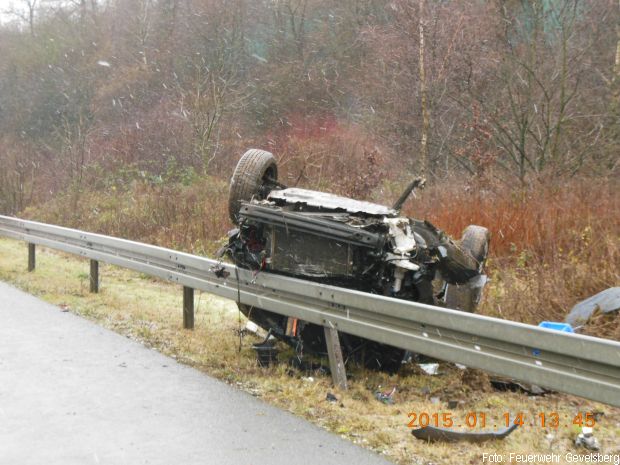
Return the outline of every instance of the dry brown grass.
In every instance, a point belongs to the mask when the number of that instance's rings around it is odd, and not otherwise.
[[[574,180],[558,185],[541,185],[534,189],[525,190],[487,183],[483,186],[468,185],[458,181],[431,186],[408,202],[405,212],[410,216],[429,220],[455,237],[469,224],[482,224],[492,231],[491,257],[488,264],[488,271],[492,279],[480,312],[493,316],[536,324],[544,320],[560,321],[575,303],[620,282],[620,200],[617,181]],[[42,221],[65,225],[207,255],[211,255],[225,239],[226,231],[232,227],[227,216],[228,183],[216,178],[198,179],[189,186],[157,186],[136,182],[124,191],[112,190],[104,193],[85,191],[72,209],[70,196],[59,197],[38,208],[27,210],[26,216]],[[333,183],[338,192],[357,194],[388,204],[398,196],[404,182],[385,182],[362,195],[358,185],[375,185],[374,179],[361,179],[355,189],[347,182]],[[305,155],[316,154],[316,163],[325,161],[325,146],[303,146],[306,151],[296,152],[291,142],[288,162],[284,168],[285,176],[298,171]],[[587,333],[620,340],[620,317],[608,316],[583,329]],[[328,189],[338,170],[326,170],[310,184],[319,184]],[[359,145],[355,157],[367,157],[360,165],[360,173],[366,170],[364,163],[374,163],[372,151],[364,153]],[[330,159],[335,168],[340,162]]]
[[[425,217],[456,237],[469,224],[479,224],[488,227],[493,232],[492,253],[497,258],[516,257],[522,251],[529,252],[529,262],[545,262],[551,265],[572,250],[583,255],[584,262],[604,256],[609,252],[607,239],[617,239],[620,232],[620,181],[600,179],[594,180],[574,179],[569,182],[558,181],[525,189],[513,188],[504,184],[487,185],[466,184],[458,181],[432,186],[421,193],[418,198],[410,203],[408,213],[414,216]]]
[[[226,237],[226,232],[232,227],[228,218],[228,184],[217,178],[208,177],[199,179],[187,186],[181,184],[161,185],[135,181],[123,189],[112,187],[105,191],[67,192],[40,206],[27,209],[22,216],[35,220],[168,247],[200,254],[213,254],[218,247],[219,241]]]
[[[182,330],[181,293],[178,286],[157,281],[135,273],[109,266],[101,268],[102,285],[100,295],[88,294],[87,261],[39,248],[37,258],[37,271],[25,274],[26,246],[17,242],[0,239],[0,279],[10,282],[46,300],[103,325],[216,377],[263,400],[300,416],[351,441],[386,455],[390,460],[402,464],[444,464],[481,463],[482,452],[562,453],[580,451],[571,445],[577,431],[570,423],[576,412],[601,411],[605,413],[595,430],[605,453],[620,453],[620,436],[619,409],[565,395],[531,397],[517,393],[486,392],[480,388],[480,377],[475,373],[471,376],[447,364],[441,364],[441,376],[427,376],[409,367],[397,375],[369,371],[349,366],[350,390],[346,392],[335,391],[328,376],[315,372],[299,372],[288,366],[286,354],[282,354],[278,365],[267,368],[257,366],[251,344],[259,340],[250,334],[239,341],[239,315],[233,302],[201,293],[197,295],[196,326],[194,331]],[[409,412],[450,413],[461,424],[469,411],[486,413],[489,427],[501,424],[503,412],[523,412],[532,420],[539,412],[557,411],[564,420],[558,430],[527,424],[505,440],[484,445],[454,444],[427,444],[413,438],[407,426]],[[394,405],[386,405],[374,399],[375,390],[388,390],[397,386]],[[337,395],[338,403],[325,400],[328,391]],[[448,408],[447,401],[458,401],[457,408]]]
[[[599,181],[574,180],[558,186],[544,185],[532,190],[523,190],[494,187],[478,188],[457,183],[451,186],[434,186],[422,193],[407,206],[409,215],[426,218],[458,239],[462,230],[469,224],[478,224],[488,227],[492,233],[491,254],[487,268],[492,279],[480,312],[493,316],[535,324],[545,320],[562,321],[574,304],[596,293],[620,283],[620,198],[618,181]],[[620,340],[620,316],[611,315],[597,320],[596,324],[585,326],[584,333]]]

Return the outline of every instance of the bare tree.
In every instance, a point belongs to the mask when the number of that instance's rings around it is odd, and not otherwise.
[[[420,95],[422,119],[422,126],[420,146],[420,152],[419,171],[422,176],[426,175],[428,168],[428,149],[427,147],[428,133],[430,122],[430,118],[427,100],[427,96],[426,77],[424,61],[425,48],[424,41],[424,0],[419,0],[419,67]]]
[[[614,89],[614,98],[615,104],[620,109],[620,0],[619,0],[618,5],[616,25],[616,36],[617,40],[612,82]]]
[[[303,60],[306,40],[306,19],[308,0],[276,0],[271,7],[274,21],[275,31],[278,38],[277,43],[281,46],[285,46],[287,42],[287,31],[289,32],[293,40],[298,58]]]
[[[13,3],[6,11],[7,14],[14,16],[25,23],[28,24],[30,35],[34,37],[35,35],[35,15],[37,8],[38,0],[20,0],[17,7]]]
[[[245,18],[245,0],[237,0],[231,5],[223,0],[219,0],[211,4],[208,25],[197,19],[201,19],[201,13],[194,10],[188,23],[190,33],[201,40],[198,47],[184,66],[191,69],[191,73],[185,73],[184,79],[176,78],[175,87],[178,96],[181,116],[191,128],[194,156],[201,165],[204,174],[208,173],[210,165],[219,152],[219,144],[220,124],[224,117],[242,108],[253,90],[242,85],[246,42],[244,38]]]
[[[548,172],[556,174],[569,173],[580,163],[590,147],[587,143],[580,147],[570,143],[565,128],[576,124],[582,116],[579,108],[575,103],[580,91],[583,74],[587,67],[587,52],[592,42],[578,40],[577,25],[581,12],[579,0],[573,0],[554,4],[535,0],[516,8],[513,2],[500,0],[496,3],[500,26],[497,35],[501,60],[499,66],[488,65],[494,77],[486,87],[469,85],[468,94],[472,99],[465,103],[460,95],[455,95],[455,99],[469,109],[479,109],[494,131],[494,141],[502,151],[497,161],[501,167],[517,176],[524,185],[529,174],[536,176]],[[595,128],[589,133],[584,135],[584,141],[595,140],[600,129]]]

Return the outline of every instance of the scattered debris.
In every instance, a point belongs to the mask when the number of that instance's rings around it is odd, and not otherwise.
[[[596,451],[600,450],[600,445],[597,439],[593,434],[593,428],[584,426],[581,433],[579,434],[575,440],[575,445],[579,447],[584,447],[590,450]]]
[[[244,328],[244,331],[247,332],[254,334],[259,337],[264,338],[268,337],[267,336],[267,332],[265,331],[253,322],[249,320],[248,320]]]
[[[221,265],[211,268],[214,273],[216,277],[225,279],[229,277],[230,273]]]
[[[384,392],[379,391],[375,392],[375,398],[381,402],[385,404],[394,404],[394,399],[393,397],[396,391],[396,387],[394,387],[391,391],[387,392],[388,391]]]
[[[314,362],[310,360],[306,360],[298,356],[294,356],[289,359],[289,365],[297,370],[302,372],[307,375],[313,374],[320,375],[326,375],[330,374],[329,368],[319,363]],[[289,370],[289,375],[294,375],[296,374],[293,370]]]
[[[337,397],[333,394],[328,392],[326,396],[326,400],[329,402],[336,402],[338,401]]]
[[[459,401],[455,400],[449,400],[447,404],[448,408],[452,410],[458,407]]]
[[[575,327],[584,325],[596,312],[607,313],[615,312],[620,310],[620,287],[614,287],[603,291],[575,305],[566,317],[565,321]]]
[[[509,427],[501,429],[497,431],[482,431],[478,432],[472,431],[457,431],[444,428],[429,426],[412,430],[412,435],[418,439],[425,440],[431,442],[454,442],[463,441],[475,443],[481,443],[490,440],[504,439],[519,426],[514,424]]]
[[[418,366],[419,367],[427,374],[432,376],[433,375],[437,375],[439,370],[439,363],[419,363]]]
[[[257,352],[257,361],[261,367],[269,367],[272,363],[277,361],[278,350],[275,346],[272,341],[271,342],[268,337],[266,340],[258,344],[255,344],[251,347]]]
[[[550,391],[539,386],[538,385],[525,383],[508,378],[498,377],[491,377],[490,382],[494,389],[500,391],[504,392],[508,391],[513,392],[523,392],[533,396],[544,395],[552,391]]]
[[[311,377],[303,377],[302,379],[303,381],[311,383],[314,382],[314,378],[310,376]]]

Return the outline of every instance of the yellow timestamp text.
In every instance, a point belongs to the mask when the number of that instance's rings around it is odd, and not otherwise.
[[[592,412],[581,412],[569,415],[561,414],[555,411],[530,413],[522,412],[504,412],[497,415],[490,415],[485,412],[470,411],[463,414],[456,414],[452,412],[408,412],[408,428],[421,428],[430,426],[448,428],[456,427],[472,429],[490,427],[509,427],[513,425],[524,426],[525,425],[544,428],[554,428],[567,427],[572,425],[594,427],[597,420]]]

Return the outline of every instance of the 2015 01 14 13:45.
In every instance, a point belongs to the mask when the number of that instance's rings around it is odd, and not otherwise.
[[[555,411],[547,412],[538,412],[534,414],[523,412],[512,413],[504,412],[496,416],[489,415],[485,412],[476,412],[472,411],[460,416],[451,412],[438,412],[434,413],[422,412],[409,412],[407,416],[409,420],[407,426],[411,428],[420,428],[429,426],[449,428],[456,427],[465,427],[471,429],[477,428],[504,426],[508,427],[514,424],[521,426],[527,425],[545,428],[556,428],[573,425],[591,427],[595,427],[596,419],[592,412],[579,412],[574,415],[563,415]]]

